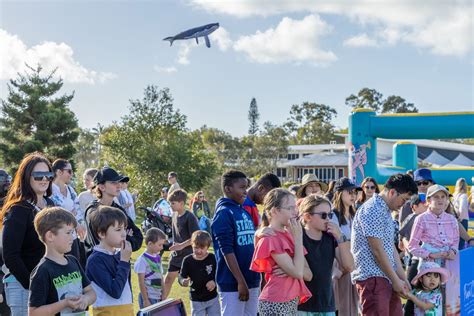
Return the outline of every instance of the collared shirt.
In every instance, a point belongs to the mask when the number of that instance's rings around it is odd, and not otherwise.
[[[394,241],[393,237],[395,232],[394,223],[391,216],[391,212],[387,204],[378,194],[373,194],[375,195],[363,204],[356,213],[353,222],[351,240],[351,251],[354,257],[355,269],[351,275],[353,282],[358,281],[362,281],[372,277],[383,277],[389,279],[379,267],[368,243],[368,237],[379,238],[383,244],[383,248],[387,255],[390,263],[394,270],[396,269],[394,253]]]
[[[459,228],[457,220],[454,216],[443,211],[440,215],[435,215],[429,208],[429,210],[417,216],[414,223],[408,248],[411,254],[417,257],[424,258],[428,257],[431,252],[420,245],[420,242],[428,243],[432,247],[440,249],[447,247],[456,250],[459,242]]]
[[[80,206],[78,197],[76,193],[72,187],[68,185],[65,187],[67,188],[65,197],[60,191],[60,187],[54,183],[52,183],[52,194],[50,198],[53,200],[55,206],[61,207],[72,213],[78,221],[84,219],[84,215],[83,211]]]

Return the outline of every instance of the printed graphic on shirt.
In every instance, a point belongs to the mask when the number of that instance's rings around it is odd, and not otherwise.
[[[245,213],[242,213],[242,220],[238,220],[236,221],[237,233],[237,244],[240,246],[244,246],[249,245],[254,243],[254,237],[255,233],[254,224],[250,217],[250,216]]]
[[[81,295],[83,291],[82,284],[82,274],[78,271],[68,273],[67,275],[61,275],[57,277],[52,280],[54,286],[57,292],[57,297],[61,300],[67,298]],[[65,315],[69,313],[73,312],[71,308],[67,308],[61,311],[61,315]]]

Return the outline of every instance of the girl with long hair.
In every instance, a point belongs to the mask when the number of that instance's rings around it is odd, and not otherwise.
[[[454,209],[461,224],[466,231],[468,229],[469,213],[469,205],[467,191],[468,193],[468,188],[466,180],[463,178],[459,178],[456,183],[453,196],[453,203]],[[459,245],[459,249],[463,249],[465,244],[464,240],[461,239]]]
[[[298,220],[298,214],[295,197],[287,190],[278,188],[271,190],[264,198],[264,210],[269,226],[275,234],[261,236],[256,245],[250,269],[256,272],[264,272],[266,283],[259,298],[258,309],[260,315],[297,315],[297,305],[304,302],[312,295],[303,281],[308,281],[312,280],[312,274],[304,256],[306,254],[303,246],[302,227]],[[274,270],[278,268],[283,271],[286,275],[277,275]]]
[[[46,197],[52,194],[51,183],[54,176],[51,165],[47,158],[40,153],[36,152],[26,155],[21,162],[5,201],[4,205],[0,212],[0,218],[3,222],[3,254],[5,265],[9,270],[4,279],[6,297],[13,316],[28,314],[28,294],[30,273],[43,257],[45,249],[34,228],[34,219],[37,213],[47,206],[53,206],[53,202]]]

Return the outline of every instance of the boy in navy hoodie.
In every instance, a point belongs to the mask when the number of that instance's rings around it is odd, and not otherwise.
[[[246,198],[248,183],[246,175],[241,172],[232,170],[225,173],[222,177],[222,189],[225,197],[217,200],[215,214],[211,225],[213,242],[217,264],[216,277],[221,303],[221,314],[234,316],[247,315],[256,315],[260,285],[260,274],[249,270],[254,250],[254,241],[255,229],[251,216],[241,207]]]

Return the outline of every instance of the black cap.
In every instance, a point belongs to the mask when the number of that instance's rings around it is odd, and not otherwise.
[[[339,178],[341,179],[336,180],[334,188],[335,191],[341,191],[346,190],[350,191],[354,189],[358,190],[362,190],[362,188],[354,184],[350,179],[346,177]]]
[[[109,167],[104,167],[99,171],[98,171],[94,178],[94,183],[98,184],[102,184],[106,182],[106,181],[117,182],[128,182],[130,178],[122,175],[119,175],[115,170]]]

